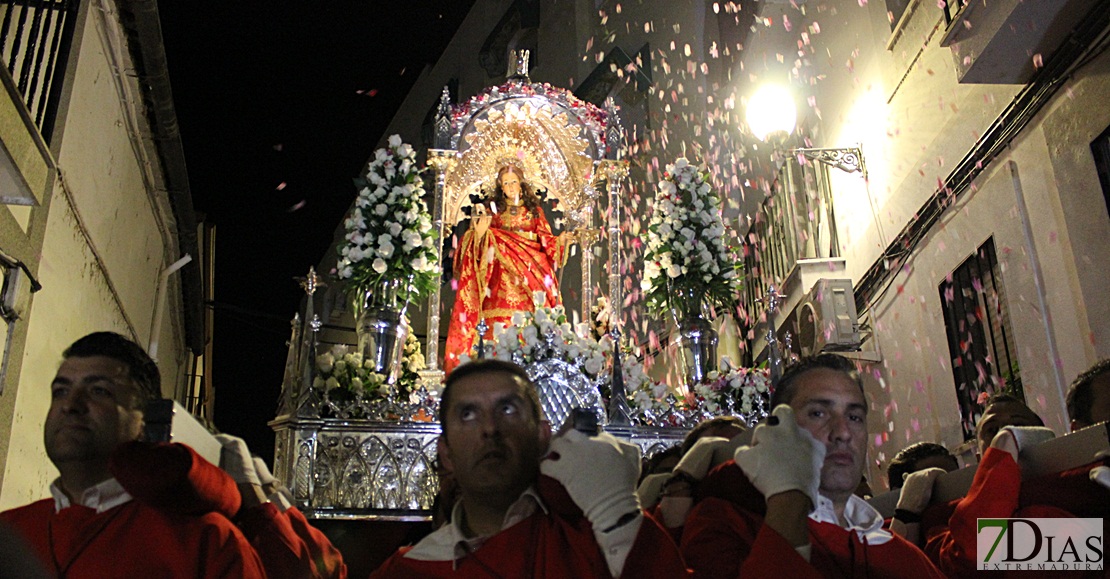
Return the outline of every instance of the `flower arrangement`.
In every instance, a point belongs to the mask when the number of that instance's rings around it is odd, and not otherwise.
[[[734,305],[741,285],[738,273],[742,265],[725,243],[725,228],[720,214],[721,200],[706,179],[706,174],[681,157],[673,164],[666,167],[663,180],[659,182],[648,229],[643,278],[641,284],[649,311],[655,315],[676,310],[684,315],[699,313],[702,303],[724,306]]]
[[[502,327],[498,323],[494,329],[494,338],[487,346],[488,356],[525,366],[539,360],[555,357],[580,366],[584,373],[592,379],[600,378],[606,365],[605,337],[600,343],[587,335],[583,336],[575,333],[567,319],[563,306],[547,307],[542,306],[546,299],[546,293],[541,290],[533,293],[534,312],[518,311],[513,314],[509,325]],[[462,364],[470,361],[470,356],[464,355],[459,357]]]
[[[724,414],[740,415],[748,424],[753,424],[769,412],[770,384],[769,372],[765,369],[733,368],[728,357],[722,357],[720,371],[713,371],[708,374],[706,380],[694,386],[693,393],[697,404],[706,412],[713,415]]]
[[[692,390],[683,395],[672,390],[665,383],[654,381],[645,374],[642,364],[632,354],[622,358],[623,371],[633,422],[642,426],[691,428],[703,420],[716,416],[729,415],[739,416],[747,425],[754,425],[769,413],[770,383],[768,371],[764,369],[732,368],[728,358],[723,357],[721,371],[710,372],[704,381],[693,386]]]
[[[639,422],[657,426],[674,422],[665,418],[690,409],[686,400],[675,395],[666,383],[654,381],[647,375],[641,362],[634,356],[628,353],[621,358],[623,376],[629,404],[634,416]]]
[[[346,243],[339,248],[340,257],[336,270],[337,278],[350,281],[352,289],[361,293],[389,282],[398,282],[397,299],[403,303],[422,298],[434,290],[434,275],[439,267],[438,246],[426,203],[423,199],[425,191],[415,160],[415,151],[396,134],[388,139],[388,147],[376,150],[364,178],[354,180],[359,191],[354,207],[344,222]]]
[[[394,385],[387,384],[386,376],[374,372],[373,360],[363,360],[362,355],[345,344],[334,345],[330,350],[316,357],[316,375],[313,381],[313,387],[321,396],[327,406],[336,414],[360,414],[349,408],[353,403],[379,403],[387,406],[392,403],[409,404],[418,402],[419,372],[426,368],[425,359],[418,339],[410,331],[405,341],[401,376]]]

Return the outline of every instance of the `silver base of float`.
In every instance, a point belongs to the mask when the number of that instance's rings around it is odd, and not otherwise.
[[[276,435],[274,474],[280,480],[288,481],[297,506],[307,517],[317,519],[403,521],[430,520],[432,505],[439,487],[435,470],[436,444],[440,431],[439,423],[408,422],[404,423],[362,420],[322,419],[303,419],[284,415],[269,423]],[[634,426],[606,429],[611,435],[637,445],[646,457],[680,443],[686,434],[685,429]]]

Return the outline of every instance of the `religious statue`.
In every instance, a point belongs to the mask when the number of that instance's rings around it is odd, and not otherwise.
[[[444,369],[449,373],[459,362],[460,355],[469,354],[476,338],[476,326],[483,318],[489,330],[484,339],[492,339],[491,331],[497,322],[507,325],[514,312],[534,310],[533,292],[542,291],[546,294],[545,307],[553,307],[561,304],[556,268],[565,265],[568,245],[576,238],[571,232],[554,235],[542,209],[540,199],[525,178],[522,167],[506,161],[499,167],[493,193],[483,203],[475,205],[472,212],[472,225],[460,240],[454,259],[454,270],[457,283],[457,292],[448,330]]]

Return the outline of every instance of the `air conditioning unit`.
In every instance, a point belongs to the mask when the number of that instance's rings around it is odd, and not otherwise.
[[[795,331],[793,345],[802,356],[816,355],[822,352],[858,350],[861,344],[858,320],[851,279],[826,279],[822,278],[817,280],[810,291],[798,304],[789,316],[792,320]]]

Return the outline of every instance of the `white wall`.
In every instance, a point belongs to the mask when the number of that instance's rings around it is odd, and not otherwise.
[[[123,42],[115,25],[104,27],[105,15],[85,4],[74,46],[79,55],[72,59],[71,91],[62,140],[53,147],[62,174],[49,210],[38,277],[44,288],[35,295],[30,317],[20,380],[16,398],[9,452],[0,489],[0,509],[13,507],[48,495],[47,485],[57,475],[42,446],[42,424],[49,406],[49,386],[64,349],[77,338],[94,331],[112,330],[133,338],[144,346],[148,342],[159,271],[177,254],[171,224],[165,221],[166,193],[151,189],[150,168],[141,160],[152,153],[131,128],[136,119],[145,119],[137,101],[124,104],[119,96],[129,90],[118,82],[117,70],[110,57],[113,42]],[[171,290],[162,329],[159,361],[164,392],[172,393],[185,361],[179,292]],[[130,64],[122,61],[123,70],[133,70]]]
[[[994,160],[954,208],[949,208],[915,250],[908,269],[897,276],[890,291],[873,306],[875,337],[883,361],[869,366],[873,437],[871,458],[883,467],[898,450],[915,441],[933,440],[954,448],[963,441],[939,293],[938,284],[993,234],[1027,401],[1059,433],[1067,430],[1063,391],[1074,377],[1110,350],[1103,324],[1110,302],[1105,291],[1105,272],[1110,264],[1110,224],[1089,148],[1092,140],[1110,125],[1108,69],[1110,58],[1104,55],[1076,75],[1000,158]],[[834,174],[835,202],[842,246],[850,274],[857,281],[965,154],[1022,87],[958,84],[952,54],[928,33],[940,14],[926,5],[911,20],[911,29],[896,43],[894,52],[886,53],[887,32],[851,15],[854,3],[842,2],[837,38],[816,49],[831,52],[831,63],[843,63],[849,46],[860,52],[854,70],[830,65],[819,100],[822,105],[821,146],[846,146],[862,140],[870,175],[867,185],[855,176]],[[1024,237],[1010,162],[1015,163],[1031,224],[1036,261]],[[1042,268],[1050,327],[1046,332],[1042,305],[1034,280],[1034,267]],[[869,193],[877,206],[882,235],[865,197]]]

